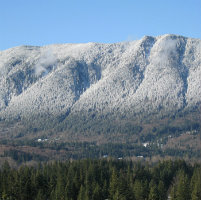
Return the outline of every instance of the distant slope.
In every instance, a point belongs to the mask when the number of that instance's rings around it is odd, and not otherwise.
[[[90,133],[90,137],[97,134],[112,133],[127,133],[132,134],[141,132],[142,125],[153,119],[160,120],[171,117],[175,119],[176,113],[188,113],[199,108],[201,100],[201,40],[188,38],[174,35],[165,35],[157,37],[151,37],[147,36],[137,41],[112,44],[98,44],[94,43],[82,44],[65,44],[40,47],[25,46],[13,48],[0,52],[0,105],[1,133],[15,132],[23,135],[30,132],[35,134],[40,132],[47,133],[49,129],[55,133],[59,132],[64,133],[66,137],[73,134],[81,138],[82,133]],[[194,118],[198,119],[199,114],[198,111]],[[10,130],[5,130],[6,126],[11,126]],[[17,125],[10,125],[11,122],[17,123]]]

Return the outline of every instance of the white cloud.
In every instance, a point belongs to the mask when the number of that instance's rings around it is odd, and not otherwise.
[[[45,50],[41,55],[40,58],[34,68],[35,72],[35,75],[38,76],[42,74],[43,75],[44,75],[48,74],[50,66],[51,68],[55,68],[56,66],[56,58],[54,54],[52,52],[50,48],[49,50]]]
[[[177,40],[174,40],[170,38],[165,38],[161,40],[158,40],[154,47],[152,51],[152,58],[151,62],[155,64],[164,65],[165,65],[169,64],[172,57],[176,54],[176,50]]]

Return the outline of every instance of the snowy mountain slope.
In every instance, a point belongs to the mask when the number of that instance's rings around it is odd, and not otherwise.
[[[53,45],[42,47],[37,47],[25,46],[13,48],[0,52],[0,118],[7,121],[15,119],[20,120],[39,121],[45,117],[46,121],[56,119],[55,123],[59,123],[64,120],[68,125],[68,118],[72,120],[75,115],[85,119],[89,116],[98,120],[97,115],[118,117],[123,116],[129,119],[155,114],[159,116],[173,114],[179,111],[193,108],[201,102],[201,41],[197,39],[186,38],[181,36],[171,35],[164,35],[157,37],[145,37],[138,41],[128,42],[113,44],[98,44],[94,43],[82,44],[71,44]]]

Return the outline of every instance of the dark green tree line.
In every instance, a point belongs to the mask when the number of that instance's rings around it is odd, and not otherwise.
[[[0,170],[0,199],[3,200],[41,200],[45,199],[56,200],[103,200],[107,199],[112,200],[166,200],[170,194],[172,200],[201,200],[201,166],[199,165],[192,166],[182,161],[168,161],[160,162],[153,166],[145,165],[128,161],[110,160],[102,160],[85,160],[69,162],[55,162],[34,167],[23,166],[18,169],[11,168],[8,163],[5,163]]]

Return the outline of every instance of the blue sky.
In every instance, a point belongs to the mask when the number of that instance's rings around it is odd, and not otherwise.
[[[201,38],[201,0],[0,0],[0,51],[12,47],[22,45],[44,45],[58,43],[82,43],[91,42],[110,43],[131,40],[135,40],[147,35],[155,36],[170,33],[182,35],[195,38]]]

